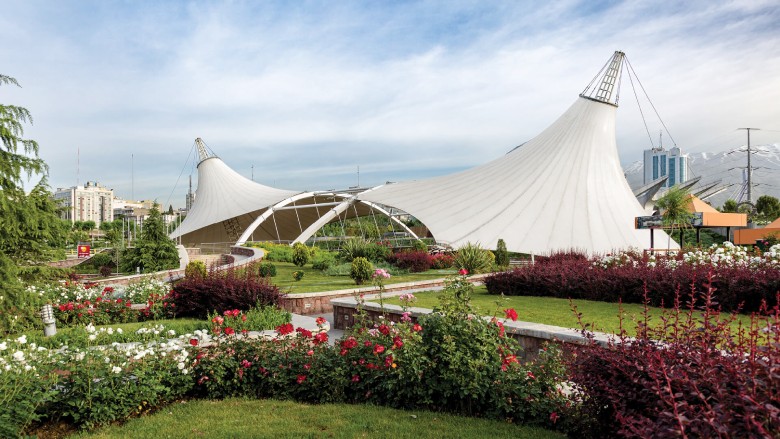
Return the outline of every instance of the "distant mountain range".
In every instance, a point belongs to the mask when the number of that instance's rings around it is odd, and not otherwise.
[[[689,178],[703,176],[700,182],[695,188],[716,180],[721,180],[722,185],[729,186],[725,191],[706,200],[716,207],[720,206],[729,198],[736,199],[743,181],[743,171],[747,165],[746,146],[734,152],[708,153],[701,153],[689,154]],[[753,182],[752,198],[754,202],[762,195],[769,195],[780,198],[780,144],[751,145],[752,154],[751,159],[751,165],[754,169],[752,178]],[[643,185],[643,161],[638,161],[624,166],[624,173],[631,188],[635,189]]]

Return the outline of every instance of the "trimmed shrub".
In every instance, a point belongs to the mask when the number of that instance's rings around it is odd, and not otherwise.
[[[722,315],[713,301],[715,292],[711,273],[707,278],[705,293],[692,293],[687,301],[704,303],[703,313],[676,300],[674,308],[666,311],[657,326],[649,328],[647,312],[637,325],[637,338],[630,338],[623,332],[617,341],[604,348],[595,343],[575,348],[576,355],[569,356],[570,378],[582,395],[584,422],[580,427],[591,426],[579,432],[578,437],[759,437],[764,438],[775,437],[780,428],[780,418],[777,368],[780,360],[780,310],[776,305],[767,319],[752,317],[750,327],[733,330],[736,315]],[[767,334],[763,328],[776,328]]]
[[[717,291],[717,300],[723,311],[740,310],[747,313],[758,311],[764,301],[771,307],[777,304],[776,294],[780,289],[780,269],[766,268],[755,269],[745,266],[717,266],[685,263],[675,258],[665,263],[648,262],[648,256],[636,264],[612,262],[605,267],[596,265],[602,260],[590,260],[583,255],[570,252],[554,254],[549,258],[541,259],[534,265],[515,269],[511,271],[492,274],[484,280],[488,293],[512,296],[543,296],[612,302],[643,303],[646,291],[649,304],[656,307],[673,303],[676,288],[689,286],[703,292],[709,271],[713,274],[712,285]],[[704,305],[697,301],[696,306]]]
[[[350,277],[354,280],[357,285],[361,285],[371,278],[373,274],[373,265],[366,258],[360,257],[356,257],[352,262],[350,272]]]
[[[305,273],[304,271],[299,271],[301,270],[292,272],[292,277],[295,281],[299,281],[304,277]]]
[[[103,277],[108,277],[112,275],[113,269],[109,266],[103,266],[99,268],[99,274]]]
[[[206,266],[204,262],[199,260],[189,262],[185,268],[185,278],[191,278],[195,277],[200,278],[205,278],[207,274]]]
[[[209,272],[205,278],[186,278],[174,286],[169,302],[175,307],[177,316],[188,317],[204,318],[211,312],[215,311],[221,313],[227,310],[237,309],[245,311],[258,305],[262,306],[279,305],[282,295],[277,286],[271,284],[266,280],[255,275],[253,270],[246,270],[243,275],[236,270],[227,270],[223,272]]]
[[[320,251],[312,260],[312,268],[317,270],[324,271],[329,269],[335,262],[335,257],[333,253],[324,251]]]
[[[471,274],[483,273],[488,271],[493,267],[494,257],[491,251],[484,249],[478,244],[467,243],[457,251],[454,259],[454,263],[457,268],[466,270]]]
[[[309,248],[304,244],[299,242],[294,244],[292,251],[292,261],[296,266],[301,267],[305,266],[309,261],[310,257],[310,253]]]
[[[99,269],[104,266],[112,266],[114,263],[112,256],[108,253],[101,252],[94,255],[89,259],[89,264],[94,267]]]
[[[427,244],[424,241],[420,240],[413,240],[412,243],[412,250],[422,252],[426,252],[427,254],[428,248]]]
[[[277,274],[277,268],[273,263],[269,262],[263,262],[259,264],[258,271],[259,276],[264,278],[271,277],[275,277]]]
[[[507,267],[509,264],[509,254],[506,245],[505,241],[503,239],[499,239],[497,243],[495,254],[495,264],[499,267]]]
[[[278,262],[292,262],[293,252],[292,248],[288,245],[268,242],[262,242],[260,243],[253,243],[252,246],[264,249],[266,252],[264,259],[269,261]]]
[[[408,270],[411,272],[423,272],[432,268],[433,264],[433,257],[426,252],[418,251],[405,251],[394,254],[391,258],[393,264],[399,268]]]
[[[431,259],[433,264],[432,268],[437,269],[446,269],[451,268],[454,264],[454,256],[450,254],[442,253],[432,255]]]

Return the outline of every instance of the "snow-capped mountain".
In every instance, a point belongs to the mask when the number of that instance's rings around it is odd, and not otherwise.
[[[742,186],[743,178],[743,173],[747,165],[746,146],[732,152],[711,153],[707,152],[689,154],[689,178],[702,176],[701,181],[695,188],[720,179],[722,185],[729,187],[723,192],[707,199],[713,206],[720,206],[729,198],[736,199]],[[754,169],[752,177],[753,184],[752,197],[755,202],[760,195],[769,195],[780,198],[780,144],[752,145],[751,165]],[[624,172],[629,185],[634,189],[643,185],[643,164],[641,160],[624,166]]]

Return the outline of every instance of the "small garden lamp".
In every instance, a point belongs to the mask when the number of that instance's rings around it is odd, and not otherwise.
[[[52,306],[49,304],[45,304],[41,309],[41,317],[44,324],[44,335],[48,337],[52,336],[56,334],[56,321],[54,317]]]

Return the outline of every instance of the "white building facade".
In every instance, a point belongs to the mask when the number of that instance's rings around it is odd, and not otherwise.
[[[669,177],[663,187],[671,187],[677,184],[683,183],[688,180],[688,155],[682,153],[679,147],[672,148],[668,151],[662,148],[654,148],[644,151],[644,185],[663,177]]]
[[[97,182],[88,182],[83,186],[78,186],[67,188],[58,188],[54,194],[54,200],[61,200],[63,209],[62,218],[68,220],[72,223],[79,221],[94,221],[98,228],[103,221],[113,221],[113,208],[112,204],[113,196],[113,189],[109,189],[102,186]]]

